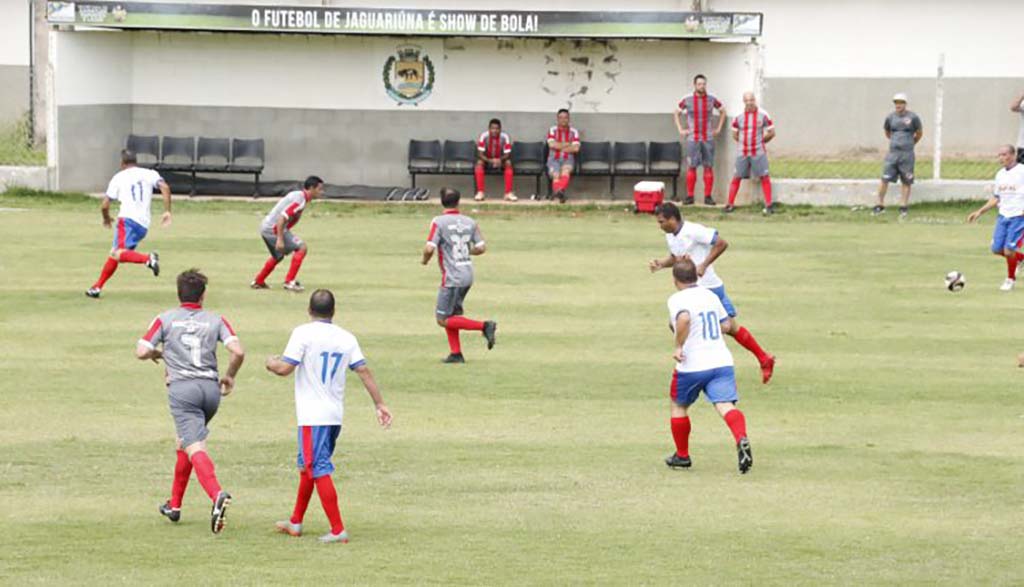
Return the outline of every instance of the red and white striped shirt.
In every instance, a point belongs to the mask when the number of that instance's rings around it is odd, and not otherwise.
[[[731,127],[738,132],[738,139],[741,156],[758,156],[766,153],[765,149],[764,136],[766,131],[773,129],[774,124],[767,112],[759,108],[755,111],[749,111],[745,110],[735,117]]]
[[[688,128],[692,131],[690,139],[697,142],[713,140],[709,131],[711,118],[715,109],[721,109],[723,105],[716,97],[707,93],[700,95],[694,93],[685,97],[678,103],[678,107],[687,117]]]
[[[566,143],[573,145],[579,145],[580,141],[578,130],[573,127],[569,127],[563,128],[556,125],[551,127],[548,132],[547,139],[549,146],[551,142]],[[574,153],[569,153],[556,148],[552,147],[549,154],[549,158],[556,160],[568,160]]]
[[[479,137],[477,143],[477,148],[487,159],[495,159],[500,158],[511,153],[512,146],[512,142],[509,135],[504,132],[500,132],[498,136],[492,136],[489,131],[484,131]]]

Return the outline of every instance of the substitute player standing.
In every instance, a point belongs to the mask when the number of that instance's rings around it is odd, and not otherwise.
[[[751,91],[743,94],[744,111],[732,121],[732,137],[738,144],[738,152],[735,165],[735,174],[730,185],[727,205],[723,211],[730,214],[735,208],[735,200],[739,190],[741,180],[753,177],[754,181],[760,180],[765,205],[763,210],[764,214],[773,214],[772,190],[767,153],[764,146],[775,137],[774,123],[767,112],[758,107],[756,97]]]
[[[575,159],[580,149],[580,136],[578,130],[570,125],[570,112],[565,108],[558,110],[556,117],[556,125],[550,128],[547,135],[547,143],[549,150],[546,166],[552,185],[553,196],[563,203],[566,199],[565,192],[569,184],[575,164]]]
[[[1018,251],[1024,232],[1024,166],[1016,161],[1016,154],[1013,145],[1006,144],[999,149],[998,158],[1002,167],[996,174],[992,197],[980,208],[967,217],[967,223],[973,223],[983,214],[994,207],[998,207],[998,215],[992,236],[991,249],[993,254],[1005,257],[1007,268],[1007,277],[1000,289],[1004,291],[1010,291],[1014,288],[1017,269],[1024,256]]]
[[[887,116],[883,126],[886,138],[890,140],[889,151],[885,159],[878,195],[878,203],[873,209],[873,214],[878,215],[885,211],[885,198],[889,183],[895,183],[898,178],[901,183],[900,216],[906,216],[908,212],[911,187],[914,181],[914,172],[915,160],[914,147],[923,137],[923,128],[920,118],[913,112],[907,110],[907,96],[903,92],[893,95],[894,111]]]
[[[155,251],[147,255],[134,250],[148,233],[151,217],[151,201],[154,190],[159,189],[163,198],[165,211],[162,216],[162,226],[171,225],[171,192],[169,186],[155,170],[138,167],[135,152],[126,149],[121,151],[121,170],[111,179],[101,204],[101,210],[104,227],[110,228],[113,223],[109,213],[111,199],[120,203],[111,252],[103,267],[99,279],[84,293],[91,298],[99,298],[105,284],[115,272],[120,262],[145,264],[155,276],[159,275],[159,256]]]
[[[290,231],[298,223],[307,205],[313,200],[322,196],[324,180],[316,176],[308,176],[303,184],[303,189],[290,192],[281,198],[261,223],[260,234],[268,249],[271,256],[249,286],[254,289],[269,289],[266,279],[286,255],[294,253],[283,287],[287,290],[298,292],[305,290],[296,278],[308,250],[306,243]]]
[[[346,371],[351,370],[358,374],[375,405],[378,423],[387,429],[393,418],[384,402],[356,338],[351,333],[332,323],[335,312],[335,299],[331,290],[319,289],[311,294],[308,311],[311,321],[294,329],[282,356],[268,358],[266,368],[277,375],[288,376],[295,372],[294,388],[298,429],[298,464],[300,479],[297,500],[290,520],[277,522],[277,531],[294,536],[301,536],[303,518],[315,487],[331,526],[330,532],[320,537],[322,543],[347,543],[349,538],[340,513],[336,488],[331,477],[335,469],[331,459],[342,428]]]
[[[673,267],[677,262],[687,257],[695,263],[700,285],[710,290],[717,295],[728,312],[728,317],[735,318],[738,313],[728,296],[723,282],[716,274],[713,264],[728,247],[728,242],[721,238],[717,230],[693,222],[683,221],[679,208],[670,201],[658,206],[655,214],[660,228],[665,232],[670,255],[663,259],[651,259],[648,266],[651,272]],[[763,383],[768,383],[772,376],[776,360],[774,356],[764,351],[750,331],[731,320],[724,331],[732,337],[757,358],[762,372]]]
[[[474,169],[477,192],[473,198],[477,201],[482,201],[486,199],[485,188],[485,176],[488,169],[503,170],[505,194],[503,198],[507,201],[514,202],[519,200],[513,191],[514,171],[511,159],[512,143],[509,135],[502,131],[501,121],[496,118],[490,120],[487,131],[483,132],[478,138],[477,143],[478,158]]]
[[[179,521],[182,500],[193,468],[200,483],[212,501],[211,530],[215,535],[223,529],[226,512],[232,496],[222,489],[216,476],[214,464],[207,452],[208,424],[217,412],[222,397],[232,392],[237,374],[244,360],[244,349],[228,321],[220,315],[202,309],[208,279],[196,269],[189,269],[177,277],[177,289],[180,307],[164,312],[154,319],[145,335],[138,342],[135,355],[141,360],[164,360],[170,412],[174,420],[178,440],[177,458],[170,500],[160,506],[159,512],[173,522]],[[218,341],[222,343],[231,355],[228,371],[219,378],[216,353]]]
[[[435,316],[438,324],[446,330],[450,352],[444,363],[465,363],[461,349],[460,330],[481,331],[487,342],[487,349],[493,348],[496,340],[496,322],[471,320],[463,316],[463,303],[473,283],[474,275],[471,257],[486,253],[486,245],[478,225],[475,220],[460,213],[458,209],[461,194],[456,189],[444,187],[440,193],[444,214],[433,218],[425,247],[422,253],[421,263],[426,266],[436,250],[442,275],[442,282],[438,293]]]
[[[714,166],[715,137],[719,135],[723,127],[727,114],[723,104],[714,96],[707,93],[707,80],[703,74],[698,74],[693,81],[694,92],[681,100],[673,114],[675,125],[684,143],[687,164],[686,179],[687,194],[684,204],[693,205],[697,176],[696,167],[703,167],[704,193],[704,204],[714,206],[715,202],[712,197],[714,180]],[[716,109],[718,113],[718,122],[712,132],[710,122]],[[687,128],[682,127],[681,114],[686,114]]]
[[[664,461],[671,468],[689,468],[692,464],[688,447],[691,424],[687,410],[703,392],[721,416],[734,436],[737,448],[739,473],[746,474],[753,465],[751,446],[747,436],[745,416],[736,406],[738,397],[733,358],[722,338],[722,331],[730,329],[732,320],[718,296],[697,284],[698,276],[697,267],[690,259],[682,259],[673,266],[673,280],[678,291],[668,299],[669,317],[675,340],[673,358],[677,362],[670,387],[671,409],[671,431],[677,450]]]

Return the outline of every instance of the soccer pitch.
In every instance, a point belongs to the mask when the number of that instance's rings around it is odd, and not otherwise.
[[[281,291],[282,267],[269,279],[276,289],[252,292],[247,285],[267,255],[256,228],[272,203],[179,203],[170,229],[154,228],[141,250],[159,249],[164,272],[156,279],[141,266],[122,266],[97,302],[81,294],[96,277],[111,242],[93,201],[0,196],[0,228],[5,236],[0,261],[0,574],[4,583],[141,584],[284,584],[329,581],[345,584],[1017,584],[1023,579],[1021,426],[1024,419],[1015,354],[1024,348],[1015,325],[1024,292],[999,293],[1005,265],[986,251],[993,216],[965,227],[963,206],[913,208],[908,223],[838,210],[784,208],[775,217],[696,211],[692,219],[715,226],[732,245],[716,266],[745,324],[779,360],[774,382],[763,387],[754,358],[730,340],[756,462],[750,475],[739,476],[730,432],[704,400],[693,409],[692,470],[669,471],[668,383],[673,366],[665,300],[673,290],[668,272],[648,274],[646,260],[665,254],[665,241],[654,220],[621,209],[462,208],[480,220],[490,251],[476,260],[477,282],[467,301],[467,316],[499,321],[496,349],[464,332],[465,365],[441,365],[448,348],[432,317],[439,270],[417,263],[431,218],[440,206],[360,206],[315,202],[295,230],[311,248],[300,278],[308,288],[331,287],[339,297],[338,323],[356,333],[396,420],[392,431],[380,431],[357,377],[349,377],[345,426],[335,457],[340,504],[352,543],[324,546],[314,539],[328,527],[316,496],[310,506],[303,539],[274,534],[273,523],[291,512],[297,484],[292,386],[262,369],[265,357],[281,352],[293,327],[305,321],[306,296]],[[194,478],[188,488],[181,523],[173,526],[156,512],[169,493],[175,457],[161,368],[133,358],[134,344],[155,314],[176,304],[173,277],[193,265],[211,277],[206,306],[230,317],[248,351],[234,394],[222,403],[209,440],[219,479],[235,498],[223,535],[209,533],[209,502]],[[960,295],[943,290],[942,277],[952,268],[965,272],[969,285]]]

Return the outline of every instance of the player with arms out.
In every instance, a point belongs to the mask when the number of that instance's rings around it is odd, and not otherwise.
[[[665,202],[658,207],[655,214],[660,228],[665,232],[670,255],[663,259],[651,259],[648,265],[651,272],[673,267],[680,260],[688,258],[695,263],[700,285],[706,288],[719,297],[731,320],[723,331],[731,336],[757,358],[762,372],[763,383],[768,383],[772,376],[776,360],[774,356],[764,351],[750,331],[735,322],[737,311],[726,293],[724,283],[716,274],[713,264],[728,247],[728,242],[721,238],[717,230],[689,221],[684,222],[679,208],[671,202]]]
[[[989,210],[998,207],[998,215],[994,229],[991,244],[991,251],[994,255],[1005,257],[1007,268],[1007,278],[999,288],[1003,291],[1010,291],[1014,289],[1017,269],[1024,256],[1019,251],[1024,231],[1024,166],[1016,161],[1015,148],[1008,144],[999,148],[998,158],[1002,166],[996,174],[992,197],[980,208],[967,216],[967,222],[972,223]]]
[[[213,503],[211,514],[211,529],[214,534],[220,533],[224,526],[227,508],[232,496],[222,489],[216,476],[214,464],[207,452],[208,424],[217,412],[222,397],[232,392],[237,374],[244,360],[244,350],[234,330],[225,318],[202,307],[208,279],[195,268],[180,274],[177,279],[178,296],[181,306],[160,314],[137,344],[136,355],[139,360],[164,360],[170,412],[174,421],[178,439],[177,458],[170,500],[160,506],[159,512],[173,522],[179,522],[181,504],[193,467],[200,483]],[[230,354],[229,366],[223,377],[219,377],[216,353],[218,342],[223,343]]]
[[[677,362],[670,387],[671,409],[671,431],[677,450],[664,461],[671,468],[688,468],[693,464],[689,455],[689,438],[691,427],[688,409],[703,392],[721,416],[733,434],[737,449],[739,473],[746,474],[753,465],[751,446],[747,436],[745,416],[736,406],[738,397],[733,358],[722,337],[722,332],[731,328],[732,321],[718,296],[698,284],[697,266],[689,259],[682,259],[673,266],[672,273],[677,292],[668,299],[669,317],[675,340],[673,358]]]
[[[767,153],[765,147],[775,136],[774,124],[767,112],[759,108],[754,92],[747,92],[743,94],[744,111],[732,121],[732,136],[739,146],[735,164],[735,174],[730,185],[727,205],[723,212],[733,213],[735,201],[740,187],[741,179],[753,179],[761,184],[765,206],[762,213],[769,215],[774,213],[772,198],[772,192]]]
[[[445,187],[440,192],[444,213],[433,219],[420,263],[427,265],[436,250],[443,279],[438,294],[435,315],[438,325],[445,329],[450,347],[450,353],[443,363],[465,363],[461,349],[460,330],[480,331],[486,339],[488,349],[492,349],[496,341],[496,322],[471,320],[463,316],[463,303],[473,283],[474,277],[472,257],[486,253],[486,245],[479,227],[475,220],[460,213],[458,209],[461,194],[456,189]]]
[[[298,452],[297,463],[300,476],[298,494],[291,519],[275,523],[278,532],[301,537],[303,519],[315,487],[331,526],[330,531],[318,539],[324,543],[348,543],[349,537],[340,513],[336,488],[331,476],[335,469],[331,459],[342,428],[346,371],[351,370],[357,374],[375,404],[378,423],[386,429],[390,426],[392,418],[363,355],[357,340],[351,333],[332,323],[335,312],[335,299],[331,290],[319,289],[311,294],[308,311],[311,321],[294,329],[282,356],[267,358],[266,369],[280,376],[294,375],[294,389],[298,429]]]
[[[121,151],[121,169],[111,180],[100,205],[104,227],[109,228],[114,224],[109,212],[111,200],[117,200],[120,204],[111,252],[103,267],[99,278],[85,293],[88,297],[99,298],[104,286],[122,262],[144,264],[158,277],[160,269],[158,253],[145,254],[134,251],[147,234],[151,219],[151,201],[154,190],[159,189],[163,199],[165,211],[162,216],[162,227],[171,225],[171,192],[169,186],[156,171],[137,166],[136,153],[126,149]]]
[[[303,184],[303,189],[290,192],[281,198],[261,223],[260,234],[271,256],[249,286],[253,289],[269,289],[266,279],[287,254],[294,254],[283,286],[288,291],[300,292],[305,290],[296,278],[308,250],[306,243],[292,233],[291,229],[298,223],[307,205],[314,199],[322,197],[324,191],[322,179],[316,176],[308,176]]]
[[[684,204],[689,205],[694,204],[697,175],[696,167],[703,167],[704,193],[704,204],[712,206],[716,204],[713,198],[715,138],[721,133],[727,114],[723,104],[714,96],[707,93],[707,80],[703,74],[698,74],[693,81],[694,92],[680,100],[673,114],[673,119],[680,136],[684,140],[685,155],[687,163],[686,180],[687,195]],[[718,122],[712,132],[710,122],[715,110],[718,110]],[[685,129],[682,124],[682,117],[685,113],[687,124]]]

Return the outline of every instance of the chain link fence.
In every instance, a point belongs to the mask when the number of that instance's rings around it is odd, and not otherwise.
[[[15,120],[0,121],[0,166],[47,166],[47,157],[45,147],[33,144],[33,134],[29,118],[27,114]]]

